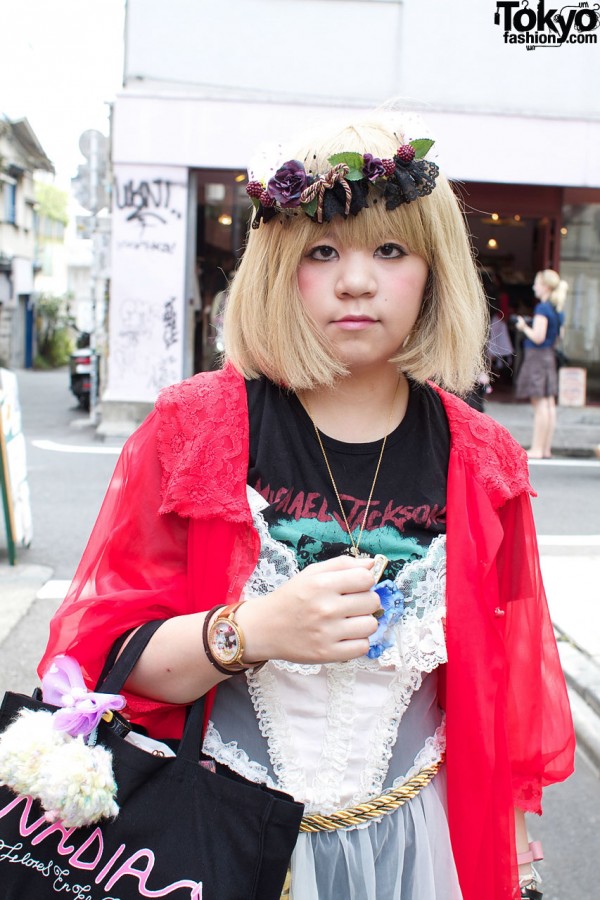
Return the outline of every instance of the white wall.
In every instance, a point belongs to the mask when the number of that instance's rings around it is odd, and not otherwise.
[[[215,89],[243,89],[247,91],[264,91],[271,94],[320,98],[342,97],[370,102],[394,92],[398,79],[398,49],[401,39],[402,0],[223,0],[129,0],[127,14],[125,72],[126,83],[131,85],[138,78],[184,84],[194,84]]]
[[[253,0],[129,0],[126,40],[126,89],[115,110],[114,154],[117,161],[157,162],[195,167],[245,168],[260,141],[276,142],[335,114],[331,107],[356,111],[396,97],[400,106],[422,110],[434,136],[441,165],[452,178],[495,182],[600,187],[600,44],[527,48],[504,43],[504,29],[494,23],[495,0]],[[545,10],[561,6],[546,0]]]
[[[425,103],[439,109],[587,118],[600,116],[600,29],[595,30],[599,43],[591,45],[578,44],[531,49],[504,43],[503,28],[494,24],[496,0],[246,0],[128,0],[125,76],[127,86],[134,87],[139,78],[181,86],[194,85],[210,93],[265,94],[271,99],[374,105],[394,95]],[[544,9],[563,8],[563,3],[546,0]],[[527,5],[535,11],[539,4],[533,0]]]
[[[494,25],[495,0],[406,0],[405,6],[400,89],[404,96],[418,98],[437,109],[482,111],[571,118],[598,118],[600,114],[600,29],[595,30],[599,43],[541,47],[528,51],[523,45],[505,44],[502,27]],[[512,152],[540,152],[542,144],[536,143],[507,148]],[[545,10],[567,6],[557,0],[545,0]],[[539,2],[531,0],[528,5],[535,12]]]

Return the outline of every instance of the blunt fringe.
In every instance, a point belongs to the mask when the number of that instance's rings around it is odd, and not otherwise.
[[[345,366],[335,357],[333,349],[304,309],[297,283],[297,269],[305,253],[315,240],[325,239],[333,227],[347,246],[373,246],[396,239],[424,258],[430,270],[419,317],[407,341],[393,360],[406,375],[420,383],[430,380],[451,391],[466,393],[485,369],[484,350],[488,327],[488,306],[474,260],[461,205],[445,177],[440,175],[432,194],[388,212],[383,202],[369,197],[370,206],[356,216],[318,226],[301,211],[286,212],[250,231],[245,252],[231,286],[224,321],[225,357],[248,379],[265,376],[296,391],[330,386],[347,374]],[[322,173],[328,169],[327,157],[342,151],[370,152],[383,158],[391,157],[405,138],[400,128],[391,124],[382,112],[364,121],[318,136],[287,157],[305,161]]]

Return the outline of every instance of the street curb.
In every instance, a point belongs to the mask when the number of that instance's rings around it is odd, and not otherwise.
[[[554,626],[557,633],[557,643],[562,667],[568,687],[574,726],[578,745],[584,752],[596,769],[600,772],[600,669],[594,660],[582,650],[558,627]]]
[[[577,744],[594,768],[600,774],[600,719],[575,689],[569,688],[569,697]]]
[[[594,660],[583,651],[563,632],[555,625],[555,629],[559,632],[558,639],[559,652],[563,669],[567,682],[579,695],[600,719],[600,669]]]

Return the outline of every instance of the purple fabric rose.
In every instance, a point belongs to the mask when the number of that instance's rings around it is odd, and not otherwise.
[[[292,160],[283,164],[269,181],[267,187],[269,195],[283,208],[299,207],[301,193],[307,185],[307,176],[303,164],[296,160]]]
[[[370,181],[373,182],[382,177],[386,174],[385,168],[380,158],[375,157],[369,153],[365,153],[363,157],[364,161],[363,172],[364,176]]]

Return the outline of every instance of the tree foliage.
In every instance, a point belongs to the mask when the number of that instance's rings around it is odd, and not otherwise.
[[[53,367],[57,367],[67,364],[74,345],[72,337],[72,331],[74,327],[74,319],[70,312],[68,297],[59,297],[47,294],[41,294],[37,301],[36,310],[37,347],[41,364]]]
[[[38,207],[39,215],[61,223],[66,226],[68,222],[67,206],[68,204],[68,194],[51,184],[43,182],[35,181],[35,196]]]

